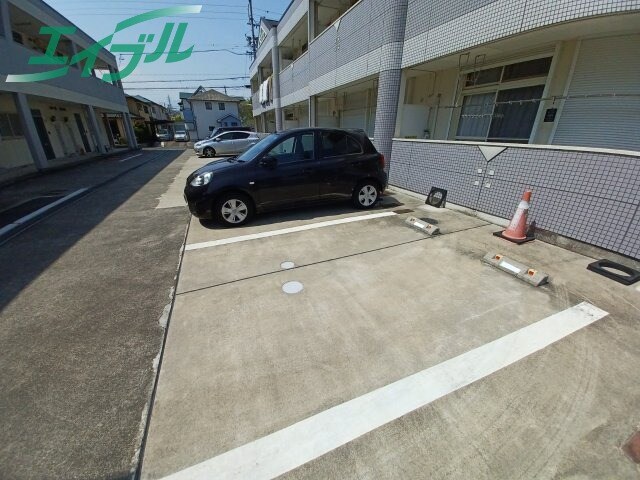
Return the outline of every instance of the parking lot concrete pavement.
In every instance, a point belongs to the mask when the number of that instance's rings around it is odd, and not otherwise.
[[[3,197],[37,195],[46,189],[69,190],[97,185],[135,166],[140,167],[102,186],[37,223],[0,247],[0,371],[0,478],[7,479],[106,479],[130,478],[136,468],[150,395],[155,376],[154,365],[160,351],[164,328],[159,323],[169,302],[176,275],[180,251],[189,218],[186,208],[155,210],[159,200],[188,157],[180,157],[181,151],[147,151],[101,161],[38,177],[2,190]]]
[[[194,171],[211,162],[213,159],[194,156],[189,156],[182,166],[178,175],[174,178],[166,192],[160,197],[159,202],[156,208],[162,209],[167,208],[173,208],[187,205],[183,195],[187,177]]]
[[[538,241],[518,246],[491,235],[499,227],[460,212],[426,207],[413,197],[391,192],[379,208],[370,212],[355,211],[345,205],[264,215],[245,228],[225,229],[192,218],[142,465],[142,478],[241,478],[237,458],[259,479],[258,467],[292,478],[637,478],[638,469],[619,448],[640,423],[640,385],[636,376],[640,367],[639,292],[586,271],[591,259]],[[367,417],[355,420],[337,416],[349,403],[377,399],[392,385],[469,355],[517,332],[527,332],[545,321],[542,338],[567,324],[563,319],[581,309],[584,301],[604,314],[528,353],[521,358],[468,384],[444,389],[442,396],[395,417],[385,412],[411,395],[392,398],[373,415],[386,419],[376,424]],[[480,262],[490,249],[550,273],[551,285],[536,288]],[[430,238],[404,224],[410,215],[440,226],[443,235]],[[360,433],[344,443],[335,440],[349,422],[357,422]],[[320,422],[322,432],[310,431],[295,441],[295,433],[307,422]],[[298,281],[304,289],[295,295],[282,292],[284,283]],[[491,363],[502,354],[477,359],[478,368]],[[271,449],[276,452],[263,463],[258,459]],[[293,262],[294,269],[282,269],[283,262]],[[455,376],[446,371],[443,383]]]

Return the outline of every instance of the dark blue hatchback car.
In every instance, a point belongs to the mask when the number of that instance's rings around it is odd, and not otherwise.
[[[363,131],[316,128],[303,128],[271,134],[239,156],[217,160],[192,173],[188,178],[184,193],[192,214],[198,218],[215,219],[227,226],[239,226],[245,224],[257,213],[264,211],[323,202],[350,199],[357,208],[366,209],[374,207],[387,185],[384,156],[379,153]]]

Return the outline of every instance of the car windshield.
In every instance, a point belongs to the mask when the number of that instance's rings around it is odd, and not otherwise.
[[[253,160],[257,155],[268,148],[280,138],[280,136],[276,134],[272,134],[264,138],[237,157],[237,161],[241,162],[245,162]]]
[[[187,132],[183,131],[176,131],[176,134],[181,135],[183,135]]]

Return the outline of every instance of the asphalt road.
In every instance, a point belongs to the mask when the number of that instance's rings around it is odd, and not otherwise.
[[[146,413],[155,377],[155,366],[165,332],[160,323],[173,287],[189,215],[185,207],[157,209],[158,200],[180,170],[186,158],[179,150],[148,150],[133,158],[104,160],[37,178],[1,190],[4,198],[32,195],[43,189],[71,190],[106,183],[0,246],[0,412],[0,478],[12,479],[41,478],[128,479],[137,466]]]

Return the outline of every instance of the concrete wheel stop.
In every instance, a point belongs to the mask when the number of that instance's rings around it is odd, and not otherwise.
[[[514,276],[523,281],[537,287],[548,283],[549,279],[548,274],[508,258],[501,254],[492,252],[488,252],[482,260],[486,263],[496,268]]]
[[[436,235],[440,233],[439,227],[418,219],[415,217],[410,217],[405,220],[406,224],[413,228],[426,234],[430,236]]]

